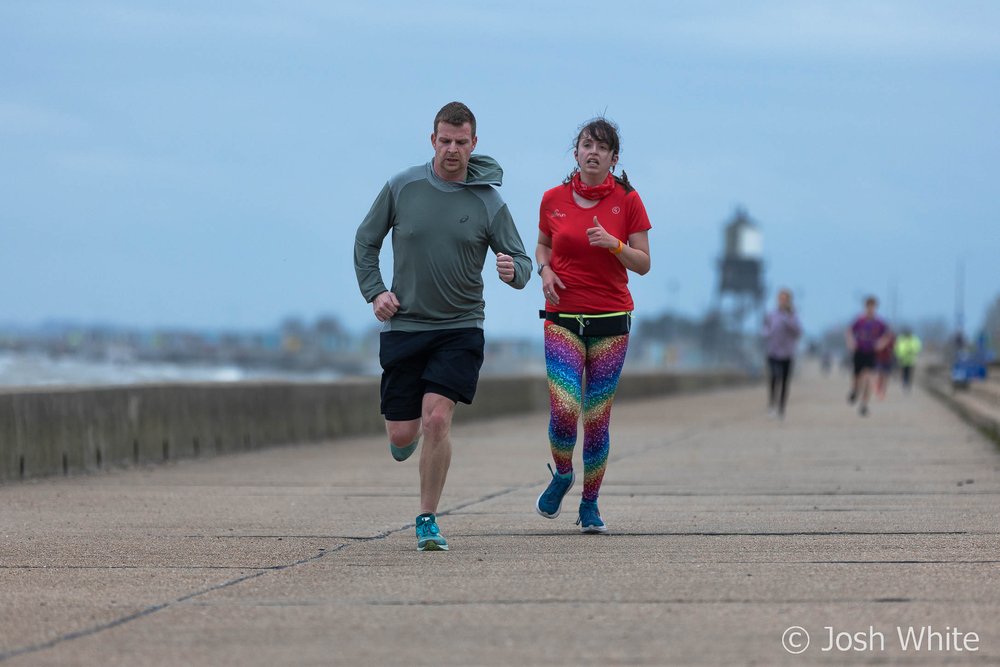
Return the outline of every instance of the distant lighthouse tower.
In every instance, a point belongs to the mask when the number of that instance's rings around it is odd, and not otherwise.
[[[731,219],[724,227],[724,248],[722,257],[718,261],[718,271],[719,277],[714,308],[719,335],[714,342],[718,351],[724,359],[737,362],[749,362],[753,353],[752,336],[747,336],[747,319],[753,326],[758,325],[763,312],[765,290],[764,284],[763,237],[759,227],[749,216],[744,208],[738,206]]]

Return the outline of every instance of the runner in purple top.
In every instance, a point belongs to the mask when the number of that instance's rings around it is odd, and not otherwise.
[[[801,326],[794,310],[791,291],[782,288],[777,294],[777,308],[765,316],[762,334],[765,341],[769,375],[769,417],[782,419],[784,416],[788,393],[788,386],[796,348],[801,332]]]
[[[852,404],[860,397],[859,414],[867,417],[871,386],[871,374],[876,366],[877,353],[890,343],[892,335],[887,325],[875,315],[878,303],[875,297],[871,296],[865,299],[865,313],[857,318],[846,333],[848,348],[853,351],[854,372],[851,390],[847,401]]]

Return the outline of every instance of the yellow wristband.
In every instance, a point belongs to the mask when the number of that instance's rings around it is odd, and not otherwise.
[[[623,251],[624,245],[623,243],[619,238],[617,247],[612,249],[610,247],[608,251],[615,255],[619,255]]]

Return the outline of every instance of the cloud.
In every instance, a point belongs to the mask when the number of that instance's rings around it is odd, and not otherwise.
[[[1000,43],[996,38],[996,27],[1000,18],[1000,6],[964,3],[878,2],[853,0],[844,2],[812,2],[718,3],[711,5],[726,11],[704,11],[704,7],[695,14],[673,18],[662,25],[663,38],[682,42],[685,47],[700,46],[700,50],[781,56],[805,55],[826,56],[866,56],[929,58],[950,57],[985,57],[993,59],[1000,55]]]
[[[659,3],[651,0],[638,0],[614,7],[615,34],[625,43],[610,43],[610,54],[635,48],[684,55],[741,55],[751,57],[877,57],[926,59],[949,58],[997,59],[1000,55],[1000,41],[994,37],[1000,20],[1000,4],[965,1],[944,3],[927,0],[853,0],[802,2],[795,0],[774,0],[750,3],[732,1]],[[281,5],[279,10],[267,2],[226,2],[179,5],[107,0],[82,7],[71,3],[54,3],[31,8],[33,29],[75,41],[88,33],[121,42],[169,38],[181,42],[225,38],[242,38],[313,45],[339,41],[344,31],[380,39],[370,48],[384,50],[382,40],[401,33],[408,38],[426,34],[429,46],[439,34],[458,44],[498,40],[512,48],[508,58],[518,59],[517,45],[529,40],[563,49],[575,50],[573,35],[593,32],[595,18],[607,4],[583,0],[571,14],[562,6],[518,0],[498,5],[479,3],[456,4],[443,13],[428,5],[399,0],[384,0],[376,4],[298,0]]]
[[[101,174],[116,175],[139,172],[147,173],[151,171],[149,162],[120,152],[97,150],[86,150],[82,151],[67,151],[54,153],[52,161],[56,166],[68,170]]]
[[[114,0],[100,0],[84,3],[55,0],[48,2],[23,3],[21,7],[0,5],[0,18],[18,28],[18,38],[30,37],[68,44],[94,41],[100,44],[111,42],[149,44],[149,40],[167,39],[181,43],[212,38],[274,39],[292,41],[323,36],[328,26],[318,25],[317,19],[324,17],[315,10],[303,11],[309,4],[277,7],[268,3],[238,2],[186,3],[166,3]]]
[[[0,134],[17,135],[58,135],[78,133],[85,128],[85,124],[79,117],[57,110],[40,106],[10,101],[0,101]]]
[[[749,3],[733,1],[661,3],[648,0],[624,3],[614,7],[614,38],[607,34],[609,54],[625,52],[632,46],[661,53],[712,55],[741,55],[753,57],[877,57],[926,59],[949,58],[997,59],[1000,55],[1000,41],[995,38],[1000,19],[1000,4],[967,1],[963,2],[843,0],[824,2],[803,2],[796,0],[775,0]],[[369,27],[376,21],[382,29],[426,29],[430,34],[444,25],[461,25],[468,29],[456,31],[467,38],[503,37],[523,43],[527,38],[574,49],[572,35],[593,36],[594,20],[605,3],[577,3],[575,12],[568,14],[563,6],[523,1],[498,5],[472,4],[455,7],[445,19],[419,5],[379,3],[380,11],[370,9],[337,10],[338,18]],[[624,43],[615,44],[615,38],[624,38]]]
[[[264,9],[252,10],[253,5],[240,4],[228,9],[211,6],[187,6],[182,9],[165,6],[137,6],[132,4],[108,3],[102,7],[98,15],[105,23],[105,27],[113,29],[120,36],[128,35],[141,37],[175,35],[185,39],[218,35],[237,36],[247,38],[278,38],[293,39],[318,36],[318,30],[305,16],[291,12],[276,12]]]

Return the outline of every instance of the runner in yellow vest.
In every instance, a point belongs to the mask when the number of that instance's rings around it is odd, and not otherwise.
[[[920,339],[908,328],[904,328],[900,336],[896,339],[894,351],[896,359],[900,366],[902,374],[902,381],[905,392],[911,389],[912,372],[922,347]]]

